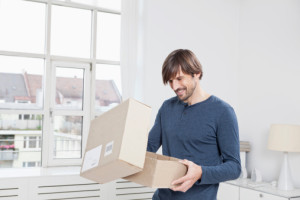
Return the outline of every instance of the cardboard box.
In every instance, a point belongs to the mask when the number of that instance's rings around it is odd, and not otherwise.
[[[173,181],[185,175],[187,171],[187,167],[183,164],[179,162],[179,159],[171,157],[155,154],[156,153],[147,152],[146,154],[146,158],[144,167],[143,171],[137,173],[130,176],[123,178],[125,179],[139,184],[153,188],[170,188],[175,186],[170,185]]]
[[[133,99],[128,99],[119,105],[103,114],[91,122],[87,144],[81,170],[80,176],[100,183],[104,183],[136,173],[142,170],[145,160],[145,155],[147,144],[149,125],[151,114],[151,108]]]

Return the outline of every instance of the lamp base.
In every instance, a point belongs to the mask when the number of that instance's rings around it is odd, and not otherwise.
[[[288,159],[288,152],[284,152],[284,157],[280,173],[278,181],[278,189],[283,190],[292,190],[294,189],[293,182],[291,177],[289,164]]]

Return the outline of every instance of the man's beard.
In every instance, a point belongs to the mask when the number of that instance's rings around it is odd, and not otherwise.
[[[194,87],[189,90],[188,91],[186,87],[178,89],[176,90],[185,90],[186,92],[186,96],[185,96],[182,98],[175,92],[177,96],[180,100],[184,102],[188,100],[193,94],[195,90],[196,86],[196,84],[194,84]]]

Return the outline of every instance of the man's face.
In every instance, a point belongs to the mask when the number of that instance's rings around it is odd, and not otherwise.
[[[181,101],[186,102],[189,100],[189,99],[193,94],[197,85],[197,83],[199,80],[199,75],[195,74],[193,77],[192,75],[183,73],[180,68],[180,70],[175,77],[169,80],[168,82],[170,86],[176,94]]]

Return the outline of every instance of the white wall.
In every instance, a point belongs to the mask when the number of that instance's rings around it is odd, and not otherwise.
[[[144,90],[145,102],[154,108],[154,116],[164,100],[175,95],[169,86],[164,86],[162,82],[161,73],[161,67],[164,60],[171,51],[181,48],[186,48],[192,50],[197,56],[203,66],[204,73],[201,83],[208,92],[224,99],[233,105],[237,105],[237,73],[238,39],[238,19],[239,13],[238,0],[230,0],[228,1],[218,0],[209,1],[205,0],[146,0],[144,3],[144,65],[145,70],[144,85]]]
[[[164,60],[171,51],[180,48],[187,48],[192,50],[198,57],[204,68],[204,79],[200,82],[206,91],[227,101],[234,107],[238,116],[240,128],[240,139],[251,141],[252,151],[249,156],[249,162],[248,166],[249,172],[255,167],[262,171],[263,179],[267,181],[275,180],[279,171],[281,159],[281,154],[277,152],[272,152],[266,149],[268,129],[271,123],[299,123],[300,107],[300,93],[296,90],[300,84],[300,61],[299,57],[300,53],[300,1],[294,0],[213,0],[209,1],[201,0],[145,0],[142,4],[143,15],[139,19],[142,27],[141,36],[142,40],[139,53],[141,60],[140,64],[143,68],[141,81],[143,101],[153,107],[153,120],[158,109],[164,100],[175,95],[168,86],[164,86],[161,77],[161,67]],[[300,172],[296,170],[300,165],[299,154],[292,154],[291,163],[296,186],[300,187]],[[136,79],[133,75],[130,79]]]
[[[243,137],[251,142],[252,146],[252,151],[249,156],[249,171],[255,167],[262,171],[263,179],[269,181],[277,179],[281,165],[282,156],[281,152],[271,151],[267,149],[267,141],[269,128],[272,123],[277,123],[300,124],[300,27],[300,1],[294,0],[241,0],[239,55],[239,82],[238,101],[240,106],[239,115],[240,132]],[[300,154],[293,153],[290,158],[291,169],[295,184],[300,188]]]

